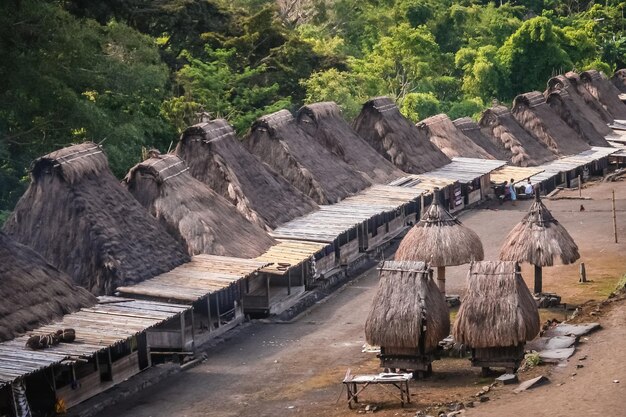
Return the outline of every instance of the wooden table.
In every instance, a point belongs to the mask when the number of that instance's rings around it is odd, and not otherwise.
[[[366,375],[352,375],[350,369],[348,369],[344,378],[343,383],[347,388],[348,407],[352,408],[353,404],[358,403],[358,397],[369,385],[379,385],[388,392],[400,400],[402,406],[411,402],[409,390],[409,382],[412,378],[412,373],[385,373]],[[391,385],[399,390],[399,396],[394,389],[392,389],[386,385]]]

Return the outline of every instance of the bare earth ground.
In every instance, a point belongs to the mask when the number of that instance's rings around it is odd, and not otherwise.
[[[350,416],[358,413],[347,408],[341,382],[347,368],[351,368],[353,373],[380,373],[375,354],[361,352],[364,342],[363,327],[377,283],[376,271],[370,271],[289,324],[254,322],[232,332],[230,340],[211,350],[207,361],[194,368],[161,382],[113,408],[102,412],[99,417],[196,416]],[[466,411],[468,416],[625,416],[626,352],[626,303],[620,300],[608,304],[593,317],[588,316],[589,304],[580,320],[600,320],[604,329],[589,336],[566,367],[541,366],[520,374],[522,381],[540,374],[549,375],[551,384],[515,396],[509,386],[494,388],[488,395],[491,400]],[[546,205],[577,241],[590,283],[578,285],[578,265],[544,268],[544,291],[557,292],[568,305],[606,299],[626,270],[626,182],[595,185],[583,190],[583,195],[594,199],[546,201]],[[375,414],[382,416],[414,416],[417,410],[427,409],[433,416],[449,402],[468,402],[480,388],[493,382],[493,378],[482,378],[477,370],[470,367],[467,359],[445,358],[433,364],[434,375],[427,380],[411,382],[412,404],[405,408],[378,387],[371,387],[362,395],[362,401],[380,406]],[[530,203],[520,201],[515,208],[509,203],[462,213],[461,220],[476,231],[484,242],[486,259],[497,259],[498,249],[507,233],[522,217]],[[466,266],[448,268],[448,292],[464,294]],[[614,244],[610,196],[610,189],[616,189],[620,244]],[[532,286],[532,269],[524,266],[523,272],[528,284]],[[562,311],[546,311],[541,316],[563,318]],[[577,195],[577,192],[563,192],[558,195]],[[579,211],[582,202],[586,211]],[[578,362],[585,367],[576,369]]]

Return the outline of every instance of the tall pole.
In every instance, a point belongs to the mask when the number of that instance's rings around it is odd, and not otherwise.
[[[612,190],[612,213],[613,219],[614,239],[615,243],[618,243],[617,224],[616,219],[616,215],[615,196],[615,192],[616,191]]]

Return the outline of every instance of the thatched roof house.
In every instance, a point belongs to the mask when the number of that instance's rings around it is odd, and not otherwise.
[[[496,142],[509,156],[508,160],[515,165],[524,167],[540,165],[552,160],[556,159],[556,155],[550,151],[547,147],[538,141],[525,130],[513,117],[508,108],[499,105],[486,110],[482,114],[479,123],[483,132],[487,135],[493,137]]]
[[[93,143],[82,143],[53,152],[36,160],[32,167],[30,185],[4,226],[4,231],[16,240],[31,247],[53,265],[69,274],[75,282],[96,294],[110,294],[118,286],[136,283],[168,271],[189,260],[179,243],[168,234],[161,226],[119,183],[109,169],[107,159],[101,148]]]
[[[450,158],[459,157],[464,157],[484,159],[493,159],[495,158],[459,131],[446,114],[442,113],[423,120],[417,123],[417,127],[425,134],[434,145]]]
[[[578,73],[571,71],[562,76],[578,94],[590,108],[596,112],[602,119],[605,123],[612,123],[615,119],[611,113],[606,108],[585,86],[583,82],[582,82]],[[560,81],[564,81],[561,77]]]
[[[543,95],[540,92],[535,91],[519,95],[514,100],[512,110],[512,114],[520,124],[531,134],[541,142],[545,144],[552,152],[558,155],[571,155],[580,153],[590,148],[586,141],[582,138],[559,117],[547,104]]]
[[[353,123],[354,128],[361,137],[388,160],[405,172],[413,174],[420,174],[437,169],[451,162],[449,158],[427,139],[424,133],[402,115],[393,100],[387,97],[377,97],[365,103],[359,115]]]
[[[527,341],[532,340],[540,331],[540,320],[536,304],[514,262],[483,261],[472,263],[468,274],[466,294],[463,299],[454,325],[453,334],[454,341],[475,349],[505,347],[523,345]]]
[[[604,74],[595,70],[588,70],[580,74],[580,79],[584,86],[593,96],[599,100],[602,104],[612,115],[614,119],[626,120],[626,106],[619,98],[620,91],[616,88],[612,82],[608,80]]]
[[[95,304],[98,300],[85,289],[73,285],[69,276],[49,264],[40,256],[31,249],[12,240],[0,231],[0,297],[2,301],[0,305],[0,342],[12,339],[16,336],[59,318],[64,315]]]
[[[365,331],[366,339],[369,344],[397,350],[406,349],[406,353],[413,349],[423,354],[431,352],[437,349],[439,341],[448,336],[450,328],[449,312],[446,301],[431,278],[431,272],[424,262],[409,262],[387,261],[381,265],[379,285],[368,317],[365,324]]]
[[[319,204],[325,204],[334,203],[367,187],[371,184],[364,176],[326,148],[300,128],[290,112],[286,110],[282,110],[275,113],[264,116],[256,120],[245,140],[246,145],[250,151],[272,167],[301,191],[310,197]]]
[[[494,138],[485,134],[477,123],[469,117],[463,117],[453,121],[455,127],[465,136],[471,140],[477,145],[490,154],[494,158],[498,160],[508,161],[512,155],[506,151],[499,142],[497,143]]]
[[[401,170],[397,168],[363,140],[342,117],[339,107],[333,102],[321,102],[304,106],[298,111],[297,120],[300,127],[324,146],[355,169],[361,172],[371,183],[385,184],[405,175]]]
[[[317,204],[293,186],[283,177],[248,151],[236,136],[231,126],[223,118],[190,126],[182,135],[176,149],[175,153],[186,162],[192,176],[207,185],[235,205],[240,212],[249,220],[262,227],[272,228],[317,209]]]
[[[253,258],[260,255],[277,242],[268,235],[265,230],[247,220],[231,203],[204,184],[191,176],[185,163],[175,155],[156,155],[134,166],[124,179],[123,184],[152,215],[157,218],[170,234],[183,244],[189,255],[207,254],[245,258]]]
[[[611,80],[614,86],[622,93],[626,93],[626,69],[620,69],[616,71],[615,72],[611,78]]]

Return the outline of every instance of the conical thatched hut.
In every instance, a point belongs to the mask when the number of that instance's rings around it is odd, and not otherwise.
[[[519,95],[514,100],[512,110],[513,115],[522,127],[550,149],[554,153],[558,155],[571,155],[580,153],[590,148],[586,141],[582,138],[561,119],[547,104],[544,97],[540,92],[536,91]]]
[[[618,69],[614,74],[611,79],[611,82],[612,80],[614,86],[622,93],[626,93],[626,69]]]
[[[468,274],[466,294],[463,299],[454,325],[453,334],[454,341],[472,348],[472,365],[483,368],[483,372],[488,371],[489,367],[505,367],[509,373],[515,372],[524,356],[524,342],[531,340],[540,332],[540,322],[537,306],[524,281],[515,262],[484,261],[472,263]]]
[[[606,123],[612,123],[615,118],[596,97],[593,96],[589,90],[587,90],[578,73],[571,71],[563,75],[572,87],[590,108],[596,112]]]
[[[482,131],[487,135],[493,137],[499,147],[503,148],[506,153],[510,155],[508,159],[515,165],[524,167],[540,165],[552,160],[556,159],[556,155],[549,150],[546,146],[539,142],[525,130],[513,117],[509,109],[504,106],[496,106],[484,111],[479,121]]]
[[[412,123],[401,114],[394,101],[387,97],[377,97],[365,103],[360,114],[353,123],[354,128],[361,137],[382,155],[396,166],[405,172],[413,174],[420,174],[437,169],[451,162],[449,158],[428,140],[426,136]]]
[[[12,339],[16,336],[59,318],[64,315],[95,304],[98,300],[85,289],[73,285],[69,276],[49,264],[31,249],[14,241],[0,231],[0,297],[3,301],[0,305],[0,342]]]
[[[268,235],[265,230],[247,220],[232,204],[205,185],[191,176],[184,162],[176,155],[156,155],[138,164],[129,171],[123,183],[141,204],[178,240],[185,246],[189,255],[206,254],[244,258],[253,258],[260,255],[277,242]]]
[[[422,131],[434,145],[450,158],[459,157],[463,157],[485,159],[494,159],[494,157],[463,134],[456,127],[446,114],[439,114],[420,121],[416,126]]]
[[[600,72],[594,70],[591,70],[580,73],[580,79],[584,86],[612,115],[614,119],[626,120],[626,106],[619,98],[620,91]]]
[[[112,293],[117,286],[136,283],[168,271],[189,260],[179,243],[168,234],[161,226],[119,183],[109,169],[107,158],[100,147],[92,143],[84,143],[59,150],[37,159],[32,166],[30,185],[4,226],[4,231],[12,238],[31,247],[53,265],[70,275],[76,283],[99,295]]]
[[[361,172],[371,183],[386,184],[405,175],[401,170],[397,168],[363,140],[341,116],[341,111],[335,102],[322,102],[304,106],[298,111],[297,118],[299,126],[328,149],[355,169]]]
[[[469,117],[465,117],[454,120],[453,122],[455,126],[460,132],[471,140],[477,145],[489,153],[494,158],[498,160],[508,161],[511,157],[510,152],[506,152],[505,149],[490,136],[485,135],[481,130],[480,126],[473,120]]]
[[[539,195],[539,190],[535,190],[535,200],[520,223],[515,226],[505,239],[500,252],[500,260],[513,261],[520,263],[527,262],[535,266],[535,284],[534,293],[542,293],[542,266],[553,266],[555,259],[560,259],[563,264],[571,264],[580,258],[578,247],[567,231],[552,215],[542,202]]]
[[[236,136],[231,126],[223,118],[190,126],[182,135],[175,152],[187,165],[192,176],[202,182],[234,204],[241,213],[250,221],[262,227],[272,228],[317,209],[317,204],[293,186],[283,177],[248,151]]]
[[[439,342],[449,335],[450,327],[449,310],[445,299],[431,278],[432,272],[424,262],[396,261],[385,261],[380,268],[380,280],[371,310],[365,324],[365,333],[367,343],[381,347],[381,367],[406,369],[422,373],[431,371],[431,363]]]
[[[437,280],[441,292],[445,295],[445,267],[459,265],[484,259],[483,247],[479,237],[474,231],[462,225],[460,221],[443,208],[439,201],[437,188],[433,193],[433,200],[431,204],[426,210],[418,223],[412,227],[400,243],[395,255],[395,261],[424,261],[437,268]]]
[[[350,195],[362,190],[372,184],[364,176],[328,150],[298,126],[290,112],[285,109],[275,113],[264,116],[256,120],[246,138],[245,143],[250,151],[272,167],[301,191],[310,197],[319,204],[326,204],[335,203]]]

